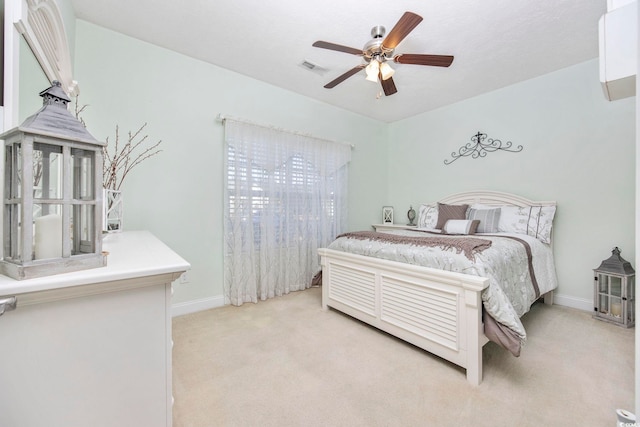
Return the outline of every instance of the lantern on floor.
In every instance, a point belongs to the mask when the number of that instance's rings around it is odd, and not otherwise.
[[[615,247],[612,251],[612,256],[602,262],[600,266],[594,270],[594,304],[595,318],[617,324],[621,326],[628,327],[634,326],[635,320],[635,272],[631,264],[621,257],[619,248]]]
[[[96,140],[67,109],[70,99],[55,80],[52,86],[39,94],[43,97],[43,107],[17,127],[0,135],[4,142],[5,153],[3,219],[3,258],[0,262],[0,272],[15,279],[26,279],[104,266],[107,260],[102,253],[102,149],[105,144]]]

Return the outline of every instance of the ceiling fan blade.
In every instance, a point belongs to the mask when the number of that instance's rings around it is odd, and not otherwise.
[[[337,44],[324,41],[315,41],[312,46],[331,50],[362,56],[364,52],[360,49],[357,49]]]
[[[385,38],[382,44],[383,49],[391,50],[395,49],[398,44],[422,21],[422,17],[414,13],[406,11],[393,28]]]
[[[380,75],[379,78],[384,92],[386,96],[394,95],[397,91],[397,89],[393,81],[392,77],[387,78],[389,79],[384,80],[382,79],[382,75]]]
[[[324,87],[328,89],[332,88],[339,84],[348,78],[359,72],[361,70],[365,68],[365,65],[361,64],[351,69],[325,85]]]
[[[417,54],[399,54],[394,57],[393,61],[397,63],[406,64],[424,65],[431,66],[449,67],[453,61],[454,57],[449,55],[439,55]]]

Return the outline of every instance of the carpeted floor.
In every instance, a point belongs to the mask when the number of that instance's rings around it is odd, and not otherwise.
[[[566,427],[573,426],[606,427],[615,425],[616,408],[634,410],[634,329],[628,330],[593,319],[589,313],[558,306],[535,305],[523,319],[529,338],[519,359],[490,342],[484,348],[484,381],[478,388],[466,383],[464,370],[333,310],[321,311],[321,288],[313,288],[255,304],[214,309],[175,318],[173,322],[173,391],[175,400],[173,415],[174,427],[239,426],[409,426]]]

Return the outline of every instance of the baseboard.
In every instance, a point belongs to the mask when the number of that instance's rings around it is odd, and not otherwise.
[[[582,310],[587,311],[593,311],[594,306],[593,301],[588,299],[578,298],[570,296],[555,293],[553,299],[554,297],[554,304]]]
[[[171,312],[173,317],[189,314],[209,309],[214,308],[220,307],[224,305],[224,296],[219,296],[211,297],[179,303],[173,304]]]
[[[172,317],[179,316],[213,308],[221,307],[225,305],[224,296],[210,297],[196,300],[173,304],[172,307]],[[593,301],[588,299],[579,298],[555,293],[553,303],[557,305],[568,307],[585,311],[593,311]]]

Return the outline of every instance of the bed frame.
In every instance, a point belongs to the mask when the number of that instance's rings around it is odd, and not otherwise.
[[[488,279],[481,277],[396,262],[322,248],[318,250],[321,257],[322,273],[322,306],[325,311],[330,307],[349,315],[466,369],[466,377],[471,384],[478,385],[482,382],[482,348],[488,341],[483,331],[481,293],[488,285]],[[530,206],[556,206],[555,202],[532,201],[512,194],[490,191],[474,191],[451,195],[439,201],[448,204],[468,204]],[[552,292],[544,296],[545,303],[552,304]]]

